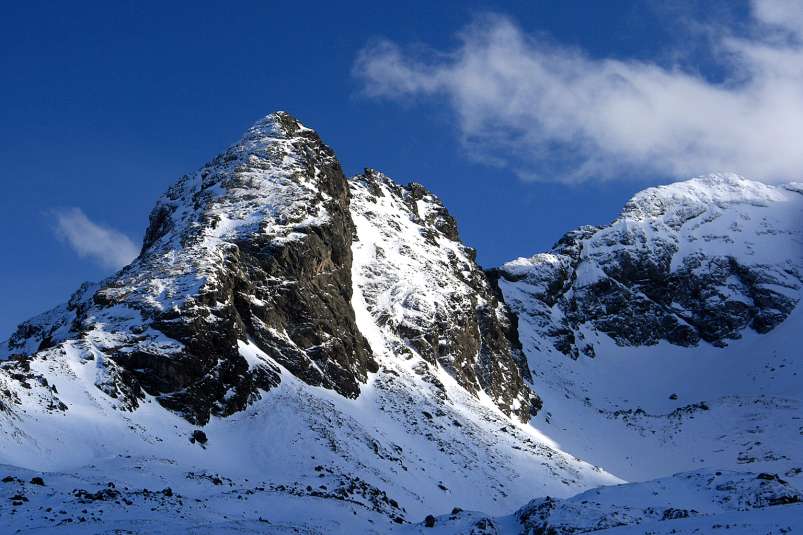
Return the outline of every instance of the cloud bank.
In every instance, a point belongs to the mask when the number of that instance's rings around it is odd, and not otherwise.
[[[752,5],[749,35],[736,36],[722,28],[710,28],[712,53],[725,67],[725,80],[715,83],[680,67],[647,62],[592,58],[581,51],[548,43],[524,33],[513,21],[501,16],[487,16],[460,32],[457,49],[430,54],[428,59],[386,40],[372,43],[358,54],[353,73],[360,79],[364,93],[373,99],[444,98],[456,115],[462,142],[470,156],[489,163],[509,167],[525,179],[569,182],[630,176],[689,176],[718,171],[731,171],[767,181],[792,181],[803,176],[803,0],[755,0]]]
[[[92,259],[107,268],[118,269],[130,263],[139,253],[138,248],[132,240],[122,233],[113,229],[99,225],[93,222],[78,208],[73,207],[55,212],[56,222],[56,231],[59,237],[65,240],[79,256]]]

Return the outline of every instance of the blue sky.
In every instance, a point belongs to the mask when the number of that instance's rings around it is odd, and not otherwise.
[[[122,255],[139,245],[153,202],[180,175],[195,169],[236,139],[252,122],[271,111],[285,109],[319,132],[335,150],[348,174],[372,166],[403,182],[418,180],[442,197],[459,222],[464,241],[478,248],[480,263],[489,266],[546,249],[566,231],[581,224],[602,224],[612,219],[629,196],[643,187],[676,177],[720,170],[753,172],[772,180],[796,170],[798,163],[773,136],[772,109],[762,109],[768,78],[794,89],[798,57],[759,55],[766,50],[798,52],[803,25],[793,26],[781,0],[769,0],[757,23],[754,4],[730,2],[563,1],[487,2],[230,2],[25,2],[6,10],[0,21],[0,180],[3,186],[0,211],[0,296],[0,338],[4,338],[18,322],[61,302],[85,280],[97,280],[111,273],[117,260],[76,248],[59,224],[71,218],[94,244],[122,243]],[[771,147],[748,141],[758,158],[740,160],[746,140],[770,137]],[[641,92],[622,102],[609,99],[622,83]],[[728,117],[742,114],[754,130],[744,134]],[[574,98],[557,107],[543,95],[550,92]],[[758,23],[771,28],[772,39],[755,36]],[[699,100],[704,114],[683,106]],[[679,109],[666,111],[666,102],[678,102]],[[539,78],[529,68],[553,73]]]

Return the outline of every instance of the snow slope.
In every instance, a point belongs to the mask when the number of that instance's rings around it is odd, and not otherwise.
[[[617,534],[676,534],[724,533],[739,535],[799,533],[803,511],[803,493],[773,474],[702,470],[678,474],[648,482],[609,486],[591,490],[567,499],[537,498],[509,515],[497,516],[456,507],[446,514],[428,515],[421,522],[407,523],[397,516],[393,500],[364,482],[321,470],[315,480],[277,485],[255,479],[239,480],[212,473],[185,473],[159,458],[147,460],[149,466],[158,466],[163,476],[160,480],[142,478],[143,461],[113,465],[121,479],[108,481],[109,465],[90,466],[79,475],[43,474],[10,467],[0,483],[0,500],[19,504],[2,517],[8,532],[97,534],[104,533],[281,533],[390,534],[518,535],[523,533],[565,535],[584,533]]]
[[[67,412],[43,410],[39,400],[48,389],[38,384],[16,392],[21,404],[2,414],[0,461],[9,473],[28,482],[31,469],[48,481],[83,481],[81,488],[94,492],[112,482],[119,488],[160,490],[168,486],[194,499],[214,490],[209,478],[219,477],[231,482],[229,490],[242,493],[257,486],[274,489],[269,497],[276,503],[283,494],[292,502],[297,492],[304,496],[326,484],[328,490],[345,487],[343,498],[361,514],[418,520],[428,513],[444,513],[459,504],[500,514],[510,511],[535,493],[567,496],[581,489],[618,481],[614,477],[552,447],[551,442],[526,425],[515,423],[494,407],[474,398],[440,370],[432,373],[443,384],[443,391],[422,380],[413,363],[387,356],[380,358],[382,368],[357,400],[350,400],[322,388],[308,386],[283,369],[281,384],[244,411],[225,418],[214,417],[203,429],[209,442],[202,446],[189,440],[196,428],[149,398],[133,413],[118,411],[111,399],[94,387],[97,364],[70,352],[36,363],[69,408]],[[34,520],[52,527],[64,518],[48,522],[41,510],[14,506],[8,501],[0,501],[0,515],[17,514],[24,526]],[[73,482],[51,495],[49,506],[66,510],[72,519],[81,511],[65,489]],[[276,520],[272,510],[246,508],[236,512],[236,519],[255,521],[258,515]],[[271,360],[254,346],[243,342],[241,350],[250,361]],[[226,509],[217,500],[226,501],[226,494],[210,498],[209,519]],[[94,530],[111,526],[97,518]],[[172,503],[167,509],[184,510]]]
[[[512,515],[498,518],[476,513],[460,511],[429,520],[430,528],[424,523],[409,530],[414,533],[448,533],[459,534],[478,533],[499,534],[540,533],[554,535],[567,535],[581,533],[620,534],[665,534],[720,533],[751,535],[758,533],[797,533],[800,527],[803,514],[803,494],[785,481],[770,474],[697,470],[647,482],[605,487],[585,492],[568,499],[543,498],[532,501]]]

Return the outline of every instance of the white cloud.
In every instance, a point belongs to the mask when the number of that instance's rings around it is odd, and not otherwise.
[[[721,60],[728,76],[718,84],[680,67],[640,61],[592,58],[579,50],[553,45],[528,35],[504,16],[487,16],[459,33],[460,44],[455,50],[437,53],[427,61],[389,41],[375,42],[361,51],[353,69],[362,82],[365,95],[376,98],[444,97],[457,116],[462,141],[471,157],[509,167],[527,179],[573,181],[634,175],[688,176],[717,171],[733,171],[768,181],[789,181],[803,176],[803,0],[755,0],[748,36],[737,37],[724,30],[711,27],[713,55]]]
[[[757,20],[766,25],[779,27],[786,31],[791,33],[799,39],[803,37],[803,4],[798,0],[755,0],[753,4],[754,15]]]
[[[79,256],[93,259],[105,267],[109,268],[118,269],[130,263],[138,254],[138,248],[133,241],[124,234],[113,229],[99,225],[93,222],[78,208],[73,207],[55,212],[57,234],[69,244]]]

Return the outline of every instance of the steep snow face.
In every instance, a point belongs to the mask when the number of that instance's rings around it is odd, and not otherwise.
[[[375,352],[397,355],[409,360],[423,359],[419,367],[441,366],[465,389],[489,400],[508,414],[514,414],[525,421],[539,409],[541,403],[526,385],[531,375],[520,347],[515,321],[505,305],[499,301],[485,274],[474,261],[474,251],[459,242],[456,223],[436,197],[416,183],[401,187],[379,172],[367,170],[351,181],[352,213],[356,228],[354,247],[354,282],[367,310],[363,332],[372,333],[369,339]]]
[[[546,343],[571,356],[595,353],[595,342],[584,335],[585,328],[604,333],[623,346],[652,345],[663,339],[675,345],[692,346],[703,340],[719,346],[740,337],[746,328],[765,334],[783,321],[799,301],[803,272],[803,196],[792,187],[769,186],[734,175],[715,175],[645,190],[629,201],[619,218],[605,228],[583,227],[564,236],[551,252],[513,261],[501,267],[501,275],[509,282],[515,282],[516,293],[526,297],[517,300],[520,312],[533,318]]]
[[[534,373],[534,387],[543,399],[545,409],[532,423],[568,451],[601,465],[627,479],[643,479],[702,466],[770,471],[795,477],[803,461],[800,449],[800,419],[803,415],[803,364],[797,342],[803,323],[803,312],[799,305],[802,267],[803,196],[791,187],[768,186],[729,175],[718,175],[646,190],[633,198],[618,219],[605,228],[585,227],[565,235],[552,252],[510,262],[501,268],[499,284],[507,303],[519,316],[520,337]]]
[[[22,325],[5,346],[6,356],[24,356],[71,341],[86,358],[100,358],[126,386],[116,390],[131,394],[124,402],[134,409],[145,392],[158,396],[159,402],[195,422],[204,423],[211,414],[227,415],[241,409],[279,382],[278,368],[260,364],[253,367],[238,353],[237,340],[250,339],[290,371],[310,384],[323,385],[347,396],[355,397],[373,364],[369,347],[355,325],[351,305],[351,221],[348,209],[348,185],[334,154],[315,133],[281,111],[254,124],[240,141],[193,174],[181,178],[159,201],[152,212],[141,255],[129,266],[99,285],[83,287],[66,305]]]

